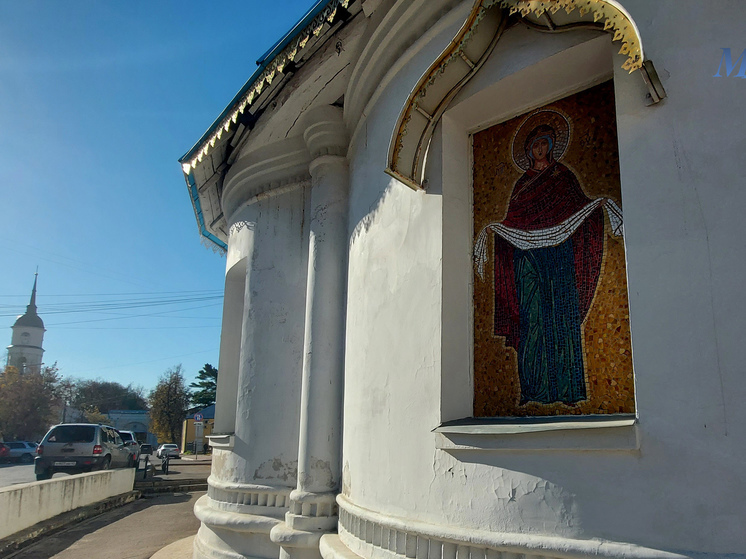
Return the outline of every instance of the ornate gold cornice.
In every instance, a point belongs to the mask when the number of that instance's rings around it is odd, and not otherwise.
[[[457,34],[420,80],[412,91],[398,120],[389,150],[389,164],[386,172],[412,188],[420,189],[425,154],[436,125],[449,103],[467,81],[476,74],[492,51],[505,27],[506,20],[499,6],[500,0],[477,0],[469,15]],[[479,30],[480,41],[473,41]]]
[[[390,144],[387,173],[415,189],[422,189],[422,177],[425,155],[435,127],[450,102],[469,79],[474,76],[491,52],[505,27],[507,16],[518,13],[522,16],[552,14],[564,9],[569,15],[577,9],[580,15],[593,14],[594,23],[603,24],[603,30],[613,34],[612,40],[622,43],[620,53],[628,57],[622,67],[630,72],[643,67],[644,58],[638,30],[626,10],[614,0],[476,0],[471,12],[455,37],[425,73],[410,94],[397,122]]]
[[[554,14],[563,8],[568,15],[577,9],[581,17],[589,13],[593,15],[594,22],[603,22],[604,30],[613,33],[613,41],[623,43],[619,53],[628,57],[622,67],[630,73],[642,67],[644,58],[638,30],[627,11],[617,2],[613,0],[495,0],[500,2],[502,7],[508,9],[511,15],[518,12],[524,17],[533,14],[539,17],[546,12]]]

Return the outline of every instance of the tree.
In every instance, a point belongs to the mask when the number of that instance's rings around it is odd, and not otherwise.
[[[39,371],[30,370],[21,375],[14,367],[6,367],[0,376],[0,432],[6,440],[18,439],[31,441],[40,439],[48,429],[50,425],[56,421],[55,409],[60,403],[57,387],[59,376],[56,366],[49,367],[45,366]]]
[[[216,397],[218,370],[210,364],[206,364],[199,372],[197,376],[197,381],[190,384],[189,387],[193,389],[192,398],[192,403],[202,407],[206,407],[215,403]]]
[[[188,407],[191,395],[185,383],[182,371],[182,366],[179,364],[165,372],[160,378],[156,387],[150,394],[149,400],[151,409],[150,413],[151,423],[151,428],[158,437],[159,441],[165,441],[177,443],[180,439],[182,426]]]
[[[59,398],[59,403],[62,409],[62,413],[61,422],[64,423],[69,420],[68,413],[68,406],[72,403],[73,399],[77,393],[76,383],[72,380],[67,378],[59,381],[57,385],[57,391]]]
[[[92,423],[105,424],[109,423],[109,417],[99,411],[98,407],[94,406],[84,406],[81,410],[84,414],[87,422]]]
[[[72,400],[72,406],[85,411],[95,406],[101,414],[106,414],[112,410],[147,410],[147,403],[141,387],[135,387],[131,384],[126,386],[119,383],[98,379],[94,380],[75,380],[75,394]]]

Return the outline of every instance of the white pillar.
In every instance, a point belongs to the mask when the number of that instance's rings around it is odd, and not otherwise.
[[[341,109],[330,105],[312,110],[307,117],[304,137],[312,158],[309,168],[312,180],[303,368],[302,377],[297,487],[290,495],[290,510],[286,513],[285,522],[272,529],[271,539],[282,547],[281,556],[302,559],[319,557],[318,542],[323,533],[335,530],[337,523],[336,497],[341,481],[341,440],[343,395],[345,299],[347,268],[347,233],[349,176],[346,156],[347,140]]]
[[[214,452],[207,494],[195,503],[195,514],[202,523],[194,544],[194,559],[229,559],[237,557],[277,559],[281,549],[270,538],[271,527],[284,523],[284,515],[289,509],[289,495],[297,486],[297,454],[300,419],[301,379],[304,332],[304,308],[306,284],[309,186],[306,180],[266,191],[262,197],[256,198],[252,180],[266,175],[237,165],[232,169],[234,192],[241,187],[241,197],[248,202],[231,216],[229,256],[235,252],[234,262],[244,261],[245,279],[241,303],[237,302],[235,312],[243,308],[240,329],[240,349],[233,342],[231,352],[239,351],[235,402],[235,432],[232,437],[212,438]],[[251,156],[246,156],[239,162],[244,165]],[[229,339],[235,339],[234,333],[227,333]],[[276,146],[282,157],[282,146]],[[224,447],[221,439],[229,439]]]

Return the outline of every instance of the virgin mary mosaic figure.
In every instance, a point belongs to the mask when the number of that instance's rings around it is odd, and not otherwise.
[[[573,404],[587,399],[581,326],[590,308],[600,275],[604,246],[604,208],[607,212],[613,235],[622,235],[622,214],[618,205],[609,198],[590,199],[584,192],[574,172],[560,161],[570,142],[570,124],[565,116],[553,110],[540,110],[527,117],[517,130],[511,146],[513,162],[524,172],[513,187],[505,219],[485,226],[475,241],[474,259],[478,275],[483,279],[487,255],[487,242],[492,232],[494,237],[494,334],[502,337],[517,351],[521,406],[529,402]]]

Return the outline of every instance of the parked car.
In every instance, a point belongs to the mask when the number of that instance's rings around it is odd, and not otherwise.
[[[37,444],[32,442],[22,441],[12,441],[4,443],[9,449],[9,454],[8,458],[13,461],[30,464],[33,462],[36,452]]]
[[[127,431],[117,430],[121,438],[124,443],[128,448],[133,455],[133,459],[135,463],[139,460],[140,452],[140,446],[136,438],[135,433],[131,431]]]
[[[165,458],[167,454],[171,458],[180,458],[180,452],[179,447],[175,444],[161,444],[158,448],[155,455],[159,458]]]
[[[95,470],[103,470],[115,467],[131,467],[135,464],[132,454],[113,427],[99,424],[62,424],[52,427],[39,444],[35,461],[35,472],[37,480],[50,479],[55,472],[79,473]]]
[[[0,462],[2,462],[9,461],[10,449],[4,443],[0,443]]]

